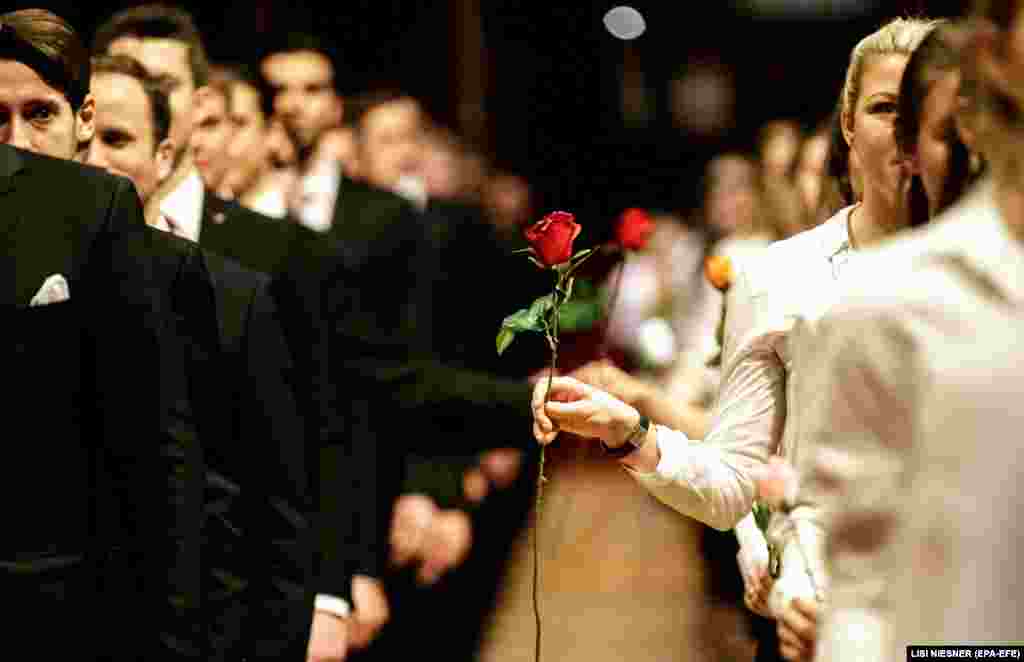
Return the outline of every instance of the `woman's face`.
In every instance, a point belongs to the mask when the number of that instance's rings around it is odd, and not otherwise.
[[[950,166],[951,139],[956,138],[956,112],[958,105],[957,95],[961,76],[957,70],[942,73],[930,86],[922,107],[916,150],[914,157],[915,170],[920,177],[928,199],[930,215],[934,215],[943,198],[943,190]]]
[[[705,206],[706,222],[718,232],[725,235],[738,231],[744,231],[752,226],[757,204],[757,173],[752,163],[740,157],[725,156],[717,159],[710,164],[708,170],[708,187],[706,191]]]
[[[860,168],[864,191],[874,190],[888,198],[892,204],[897,203],[905,168],[905,162],[896,143],[894,129],[897,116],[898,96],[901,79],[908,57],[900,54],[869,56],[865,62],[861,78],[861,92],[851,113],[844,118],[844,135],[851,149],[851,160],[855,159]]]
[[[818,133],[807,138],[801,148],[796,177],[796,184],[805,208],[809,212],[814,213],[818,209],[824,179],[826,175],[826,167],[830,145],[830,136],[825,133]]]

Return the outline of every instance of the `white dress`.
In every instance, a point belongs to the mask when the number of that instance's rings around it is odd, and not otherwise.
[[[1024,332],[1024,247],[1006,231],[987,182],[982,184],[923,231],[912,233],[875,252],[862,254],[857,286],[817,323],[813,337],[814,361],[803,362],[805,390],[816,393],[821,404],[810,409],[801,430],[805,498],[816,503],[829,536],[828,559],[832,577],[828,607],[821,616],[816,661],[881,662],[903,659],[909,643],[1007,641],[1019,638],[1022,610],[1020,561],[1024,539],[1020,526],[1020,395],[1024,380],[1019,342]]]

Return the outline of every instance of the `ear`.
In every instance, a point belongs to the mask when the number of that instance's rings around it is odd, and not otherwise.
[[[956,132],[961,142],[973,153],[976,149],[977,134],[975,126],[977,110],[972,107],[971,101],[963,97],[958,97],[957,102],[957,111],[954,116]]]
[[[336,94],[335,97],[336,100],[334,114],[334,121],[333,125],[339,127],[341,126],[344,118],[344,109],[345,103],[343,97]]]
[[[172,173],[174,165],[174,159],[175,147],[173,142],[170,138],[166,138],[158,145],[155,156],[158,183],[163,184]]]
[[[205,103],[216,93],[214,89],[207,85],[196,89],[193,96],[193,100],[189,116],[190,122],[194,125],[196,121],[197,112],[201,105]]]
[[[844,103],[844,105],[841,111],[840,120],[841,129],[844,140],[848,147],[852,149],[853,131],[853,118],[851,114],[852,111],[848,111]]]
[[[87,143],[92,140],[95,132],[95,118],[96,108],[95,99],[91,93],[86,96],[82,105],[76,114],[75,121],[75,131],[76,139],[79,144]]]

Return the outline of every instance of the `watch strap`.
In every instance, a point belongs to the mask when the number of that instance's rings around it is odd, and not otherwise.
[[[623,444],[615,448],[610,447],[602,440],[601,445],[606,455],[615,458],[621,458],[631,454],[642,447],[645,443],[650,426],[650,419],[642,414],[637,425]]]

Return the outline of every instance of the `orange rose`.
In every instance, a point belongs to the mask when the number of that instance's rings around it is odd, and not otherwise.
[[[733,276],[731,262],[728,257],[720,255],[713,255],[708,257],[705,263],[705,275],[709,282],[720,291],[724,291],[728,290],[731,284]]]

